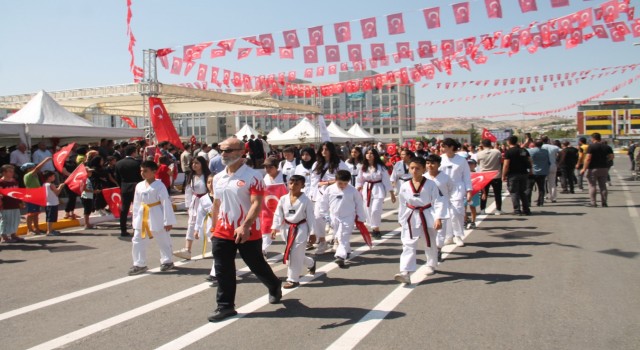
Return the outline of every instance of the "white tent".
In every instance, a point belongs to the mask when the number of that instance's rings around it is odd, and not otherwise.
[[[44,91],[40,91],[20,110],[3,121],[7,124],[11,124],[19,128],[18,133],[0,132],[7,137],[11,135],[16,138],[21,134],[20,129],[25,136],[25,140],[30,144],[32,139],[47,138],[59,138],[65,141],[90,140],[98,140],[102,138],[121,139],[144,137],[146,132],[142,129],[99,127],[69,111],[63,108]]]
[[[276,127],[270,131],[267,136],[267,140],[269,141],[273,138],[277,138],[284,133],[277,127]]]
[[[260,133],[246,123],[239,131],[235,134],[238,139],[242,139],[245,135],[248,138],[252,135],[258,136],[259,134]]]
[[[304,117],[298,123],[298,124],[278,137],[276,137],[269,139],[269,143],[273,145],[286,145],[301,144],[320,143],[321,141],[320,133],[316,125]],[[345,137],[329,132],[332,142],[337,143],[343,143],[347,141],[350,141],[351,137]]]
[[[351,134],[350,134],[338,125],[333,121],[327,126],[327,129],[332,136],[332,140],[333,139],[333,135],[335,135],[341,138],[345,138],[351,141],[358,138]]]
[[[352,135],[353,135],[355,140],[360,141],[372,141],[376,138],[374,136],[365,130],[358,124],[356,122],[347,132]]]

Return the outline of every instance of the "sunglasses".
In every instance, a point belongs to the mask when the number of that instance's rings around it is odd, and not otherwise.
[[[240,149],[221,149],[220,152],[223,153],[233,153],[231,152],[242,150]]]

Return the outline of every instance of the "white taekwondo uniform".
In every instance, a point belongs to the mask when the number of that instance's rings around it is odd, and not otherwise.
[[[436,204],[443,205],[447,214],[445,219],[442,220],[442,228],[439,230],[437,230],[436,241],[437,247],[443,247],[445,238],[446,230],[447,225],[451,226],[450,219],[451,215],[451,211],[450,198],[451,194],[455,188],[455,185],[449,176],[442,172],[440,172],[434,177],[428,173],[424,173],[424,177],[434,182],[438,188],[443,198]]]
[[[334,255],[337,258],[347,259],[351,252],[350,241],[351,234],[354,229],[356,216],[360,219],[367,215],[364,210],[362,196],[354,187],[349,184],[344,190],[340,189],[336,183],[327,187],[322,196],[316,204],[320,206],[320,210],[319,214],[324,218],[329,218],[329,222],[334,232],[334,237],[338,240],[339,244]]]
[[[363,167],[360,171],[356,183],[356,187],[362,187],[361,191],[364,202],[365,210],[367,214],[366,221],[371,228],[380,228],[382,212],[385,197],[388,192],[393,190],[387,170],[376,164],[375,170],[370,167]]]
[[[335,180],[335,175],[338,170],[345,170],[349,171],[349,167],[341,160],[337,169],[332,172],[328,168],[328,164],[326,164],[324,169],[321,174],[315,172],[317,164],[316,161],[312,167],[311,176],[311,181],[309,191],[307,194],[311,200],[315,202],[314,210],[315,222],[313,231],[318,238],[325,238],[325,232],[326,222],[324,216],[320,215],[320,208],[319,204],[327,186],[318,186],[319,182],[323,182]]]
[[[201,198],[207,195],[208,191],[204,175],[195,175],[194,173],[192,180],[187,185],[185,189],[185,202],[188,206],[188,221],[187,226],[186,239],[193,241],[195,238],[195,232],[200,232],[195,230],[197,213],[200,206],[200,202]]]
[[[447,223],[446,234],[446,238],[450,238],[457,235],[461,240],[464,235],[464,228],[465,210],[464,199],[466,198],[467,192],[472,190],[471,177],[470,169],[465,158],[457,154],[450,158],[443,154],[441,157],[442,161],[439,170],[450,177],[454,184],[454,189],[450,194],[450,225]]]

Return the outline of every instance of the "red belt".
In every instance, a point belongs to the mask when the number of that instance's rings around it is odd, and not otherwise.
[[[295,241],[295,239],[298,233],[298,226],[301,224],[306,223],[306,219],[304,219],[296,223],[294,223],[290,222],[285,219],[284,221],[289,225],[289,229],[287,237],[286,246],[283,259],[283,263],[286,264],[288,260],[290,253],[290,252]]]
[[[190,210],[191,208],[194,212],[194,214],[196,209],[197,211],[197,207],[195,207],[196,204],[197,203],[193,202],[189,204],[191,204]],[[198,198],[200,198],[208,194],[207,193],[206,191],[205,193],[199,194],[193,194]]]
[[[371,206],[372,194],[372,190],[374,185],[383,181],[381,180],[377,180],[379,181],[365,181],[368,183],[367,188],[367,207],[369,207]]]
[[[411,219],[414,211],[418,211],[427,243],[427,247],[431,247],[431,243],[428,231],[427,221],[423,211],[432,207],[431,203],[426,205],[418,207],[407,204],[407,207],[412,210],[411,214],[409,215],[407,223],[409,228],[410,238],[413,238],[412,231]]]
[[[207,194],[207,192],[200,194],[196,194],[196,197],[199,198],[200,198]]]

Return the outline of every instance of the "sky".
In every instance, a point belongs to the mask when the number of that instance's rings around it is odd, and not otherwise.
[[[327,43],[335,43],[333,23],[351,21],[352,43],[363,43],[363,55],[369,58],[368,44],[385,43],[387,53],[395,52],[395,42],[410,41],[414,48],[420,40],[459,39],[497,31],[510,32],[514,26],[526,27],[533,21],[541,22],[602,4],[603,0],[570,0],[569,7],[551,8],[549,0],[537,0],[538,11],[522,13],[516,0],[502,0],[503,19],[488,19],[483,0],[470,1],[470,23],[455,25],[451,7],[456,1],[345,0],[303,1],[278,0],[270,1],[132,0],[132,30],[137,40],[135,48],[136,64],[142,67],[142,50],[170,47],[181,52],[183,45],[237,38],[236,46],[253,47],[241,37],[272,33],[277,46],[284,46],[281,32],[296,28],[302,45],[307,45],[307,28],[323,25]],[[51,91],[132,83],[129,67],[128,37],[126,31],[126,0],[87,1],[83,0],[22,0],[1,2],[2,26],[0,30],[0,96],[36,92],[42,89]],[[523,48],[515,55],[485,53],[489,60],[483,65],[471,64],[471,72],[454,65],[452,75],[438,73],[433,80],[419,82],[416,87],[416,113],[419,118],[468,117],[521,112],[523,105],[526,112],[544,111],[566,106],[610,88],[640,73],[640,69],[600,79],[586,80],[574,86],[520,94],[510,94],[487,99],[430,106],[432,101],[486,94],[519,87],[494,87],[493,80],[570,72],[640,63],[640,46],[634,46],[640,39],[628,35],[625,41],[618,43],[595,38],[573,49],[558,47],[541,49],[532,55]],[[319,64],[305,65],[299,48],[294,60],[279,59],[278,55],[237,60],[235,56],[213,59],[206,53],[200,63],[255,75],[294,71],[302,78],[304,69],[323,64],[322,55]],[[387,36],[386,15],[403,12],[406,34]],[[359,19],[376,16],[379,38],[365,40],[361,38]],[[196,67],[187,77],[172,75],[158,64],[158,80],[163,83],[191,83],[196,81]],[[441,28],[427,30],[421,9],[435,6],[441,7]],[[493,82],[486,87],[469,86],[453,89],[436,89],[437,83],[486,80]],[[639,97],[638,84],[634,84],[602,98]],[[429,61],[406,61],[377,69],[380,73]],[[315,82],[337,81],[336,75],[310,79]],[[575,109],[559,114],[563,116],[575,116]],[[347,54],[342,50],[342,62]]]

